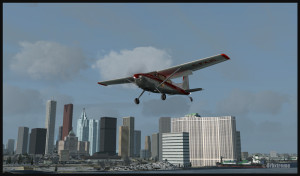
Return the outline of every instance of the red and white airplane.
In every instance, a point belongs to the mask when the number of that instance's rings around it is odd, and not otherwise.
[[[189,89],[189,82],[188,75],[192,75],[192,72],[224,61],[231,59],[225,54],[221,54],[213,56],[206,58],[197,60],[176,66],[168,68],[163,70],[146,73],[139,73],[135,74],[131,77],[128,77],[100,82],[97,83],[104,86],[117,84],[132,83],[136,84],[139,88],[143,89],[143,91],[138,98],[135,98],[134,102],[139,105],[139,99],[145,91],[156,93],[161,93],[161,99],[164,100],[166,99],[166,94],[174,95],[175,94],[186,95],[190,95],[191,92],[201,91],[203,88],[199,88]],[[170,80],[179,77],[183,77],[182,83],[174,83]],[[189,96],[190,100],[193,101],[192,97]]]

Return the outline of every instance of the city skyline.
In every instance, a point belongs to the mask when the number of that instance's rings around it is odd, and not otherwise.
[[[267,153],[272,150],[282,153],[297,153],[297,8],[297,4],[289,3],[198,3],[192,4],[178,3],[140,3],[93,4],[77,3],[60,4],[56,3],[3,3],[3,141],[18,138],[18,127],[23,126],[30,128],[45,128],[46,101],[53,97],[57,103],[54,136],[58,136],[58,127],[63,124],[64,104],[74,104],[72,126],[75,133],[77,120],[84,107],[91,118],[98,119],[105,117],[117,117],[117,129],[122,123],[122,117],[135,116],[135,128],[141,130],[141,148],[144,148],[145,136],[159,132],[158,122],[160,117],[178,118],[190,113],[198,113],[202,116],[236,116],[237,129],[241,136],[241,151]],[[189,77],[190,87],[202,87],[204,91],[192,93],[193,103],[185,96],[168,96],[165,101],[160,100],[160,95],[146,92],[141,99],[139,106],[134,105],[133,99],[141,93],[140,89],[130,86],[120,86],[102,87],[97,84],[98,81],[126,76],[130,76],[133,72],[144,72],[157,70],[211,56],[225,52],[231,59],[224,63],[200,70]]]

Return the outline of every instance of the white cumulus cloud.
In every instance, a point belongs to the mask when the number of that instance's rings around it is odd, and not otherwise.
[[[131,76],[136,73],[142,73],[159,70],[164,69],[170,67],[172,62],[171,57],[165,50],[158,49],[154,47],[148,46],[150,47],[138,47],[131,50],[122,50],[118,53],[119,52],[112,51],[108,54],[100,58],[92,67],[98,69],[103,79],[107,80],[114,79]]]
[[[85,59],[81,50],[77,48],[73,48],[65,46],[55,42],[47,41],[38,41],[34,43],[26,42],[20,42],[19,44],[21,47],[21,51],[14,56],[10,66],[12,70],[29,76],[34,79],[59,80],[66,80],[70,79],[75,75],[82,69],[86,68]]]

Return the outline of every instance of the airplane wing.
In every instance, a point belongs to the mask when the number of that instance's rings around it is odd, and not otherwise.
[[[99,82],[97,83],[104,86],[117,84],[132,83],[134,83],[134,78],[132,77],[125,77],[127,78],[123,78],[111,80]]]
[[[212,65],[231,59],[225,54],[220,54],[218,55],[217,55],[209,57],[202,59],[197,60],[183,64],[166,69],[158,71],[157,72],[167,77],[174,73],[178,68],[178,71],[173,75],[172,75],[170,79],[193,74],[192,73],[192,71],[195,71]]]

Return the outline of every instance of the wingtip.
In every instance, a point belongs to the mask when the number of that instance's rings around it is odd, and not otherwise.
[[[100,82],[97,83],[104,86],[108,86]]]
[[[227,60],[231,60],[230,59],[226,54],[222,53],[221,55],[227,59]]]

